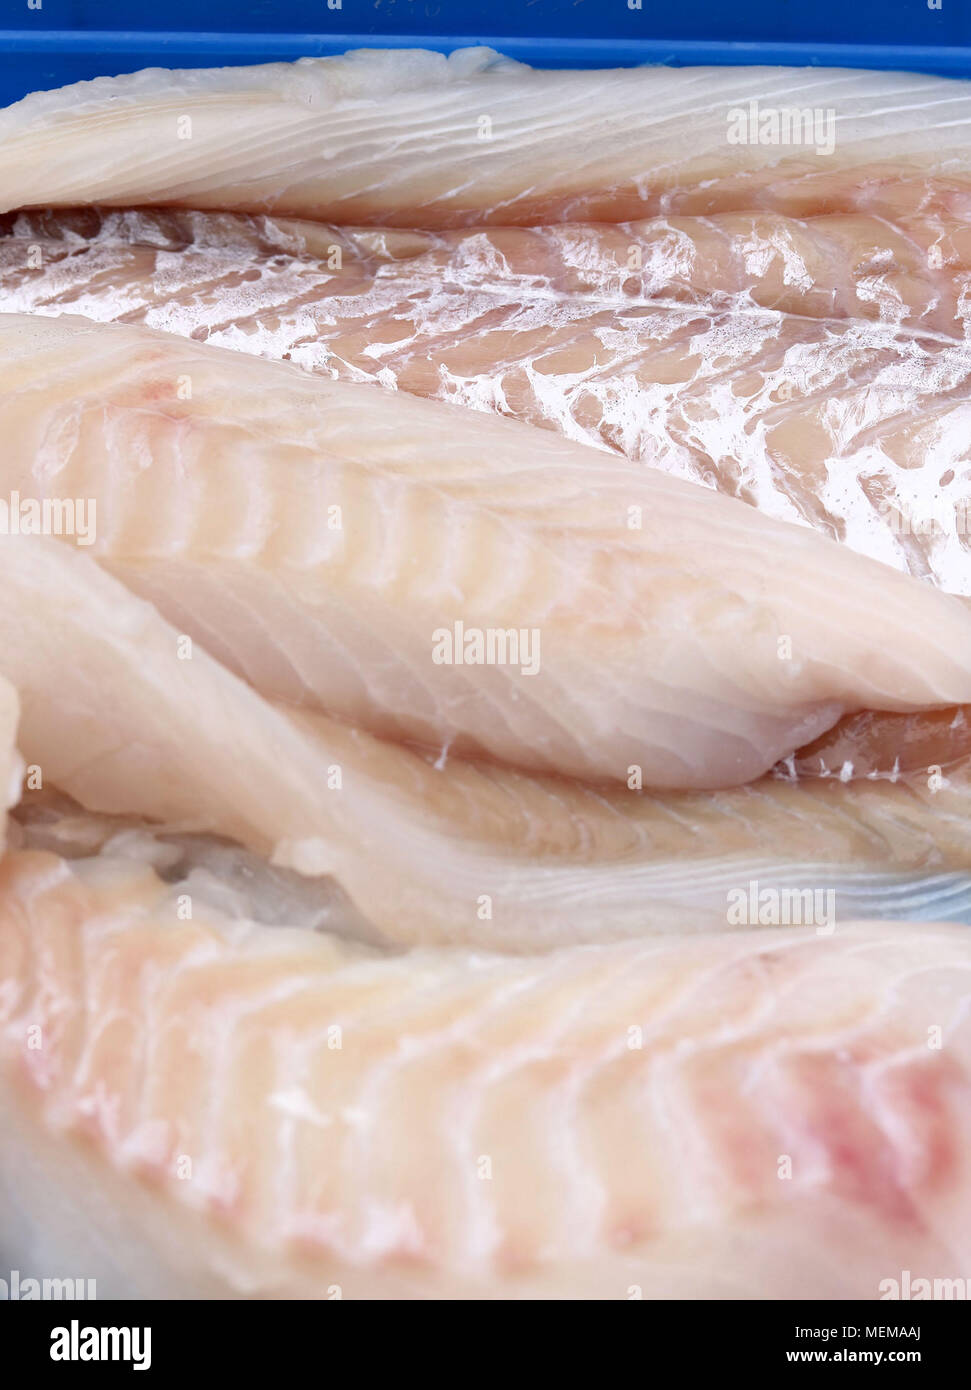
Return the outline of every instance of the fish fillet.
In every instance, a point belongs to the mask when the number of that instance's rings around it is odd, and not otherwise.
[[[0,113],[0,827],[0,1268],[84,1272],[102,1298],[879,1298],[889,1278],[963,1279],[971,1262],[971,485],[967,443],[971,394],[971,86],[901,74],[751,68],[538,73],[483,48],[442,55],[405,51],[216,71],[145,72],[37,94]],[[737,141],[730,131],[761,118],[809,118],[805,140]]]
[[[630,224],[481,229],[436,233],[335,227],[220,214],[144,210],[120,213],[88,209],[7,219],[11,234],[0,239],[0,291],[5,309],[50,315],[79,312],[95,320],[135,322],[214,345],[294,362],[345,381],[372,382],[482,411],[509,414],[741,498],[771,516],[812,526],[862,552],[956,593],[971,594],[971,482],[966,445],[971,407],[971,350],[965,342],[971,238],[965,224],[927,214],[897,225],[869,216],[823,216],[801,221],[764,213],[657,219]]]
[[[831,940],[792,930],[578,948],[531,960],[428,950],[384,959],[317,934],[232,922],[184,893],[134,862],[107,858],[68,863],[50,854],[9,854],[0,868],[0,1229],[14,1257],[23,1243],[57,1270],[66,1251],[109,1294],[341,1297],[879,1297],[881,1281],[907,1268],[934,1277],[960,1276],[971,1258],[968,1174],[971,1103],[971,941],[961,928],[848,924]]]
[[[0,487],[25,499],[96,503],[97,534],[79,538],[102,565],[264,694],[434,749],[625,786],[635,771],[642,785],[675,789],[721,787],[749,782],[856,710],[916,711],[971,702],[971,606],[807,531],[772,521],[735,500],[529,427],[378,389],[312,377],[289,364],[266,362],[130,326],[0,314]],[[20,568],[23,549],[3,556],[4,571]]]
[[[339,369],[342,364],[372,376],[383,368],[387,379],[422,394],[421,361],[408,337],[394,336],[387,320],[410,321],[427,349],[440,334],[432,366],[468,340],[474,312],[481,332],[526,340],[522,358],[539,354],[542,310],[553,329],[570,308],[588,315],[673,302],[720,310],[739,303],[812,318],[863,318],[966,338],[971,284],[971,231],[965,221],[934,212],[891,220],[867,214],[825,214],[799,219],[765,211],[659,217],[618,224],[557,224],[534,228],[488,227],[438,231],[344,226],[300,220],[173,209],[80,207],[0,216],[0,283],[8,311],[47,313],[72,309],[94,319],[119,318],[225,346],[256,349],[265,342],[276,357],[289,352],[304,365]]]
[[[557,777],[533,777],[485,764],[435,760],[317,715],[274,707],[197,646],[186,651],[185,637],[84,555],[49,537],[9,537],[0,548],[0,671],[21,693],[20,749],[44,780],[92,811],[147,818],[178,833],[222,836],[301,874],[336,878],[358,914],[345,930],[387,943],[458,942],[517,953],[659,931],[759,924],[746,905],[765,888],[827,926],[854,916],[971,920],[971,759],[963,757],[944,773],[845,783],[834,777],[792,782],[776,776],[719,795],[610,793]],[[741,917],[728,912],[740,895],[746,907]]]
[[[971,185],[971,97],[964,81],[890,72],[755,67],[635,68],[588,72],[532,70],[484,48],[469,48],[445,56],[421,50],[362,50],[331,58],[250,67],[178,71],[154,69],[31,95],[0,113],[0,210],[41,205],[158,203],[420,227],[622,220],[663,212],[702,214],[759,207],[799,216],[808,211],[903,213],[935,205],[966,216]]]

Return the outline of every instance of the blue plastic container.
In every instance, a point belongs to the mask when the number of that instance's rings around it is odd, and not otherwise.
[[[736,6],[721,0],[683,0],[663,6],[656,0],[339,0],[286,0],[165,0],[164,4],[146,5],[127,0],[5,0],[0,32],[0,105],[33,91],[103,74],[115,74],[149,66],[203,66],[251,63],[333,53],[360,46],[423,46],[445,51],[468,44],[487,44],[539,66],[604,66],[650,62],[815,64],[907,69],[971,77],[971,4],[966,0],[755,0]]]

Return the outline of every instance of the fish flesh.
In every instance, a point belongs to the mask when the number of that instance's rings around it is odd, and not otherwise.
[[[971,752],[971,707],[958,707],[908,717],[890,716],[869,711],[843,720],[819,739],[803,748],[776,769],[777,775],[803,779],[808,777],[837,778],[844,782],[860,777],[897,779],[906,776],[957,767]]]
[[[91,202],[110,205],[164,204],[423,228],[624,220],[661,213],[701,214],[761,208],[799,217],[808,211],[859,211],[896,216],[931,207],[966,217],[971,193],[971,94],[963,81],[903,73],[769,67],[624,68],[606,71],[539,71],[480,47],[443,55],[421,50],[359,50],[336,57],[247,67],[170,71],[156,68],[33,94],[0,112],[0,210]]]
[[[439,768],[427,756],[319,721],[305,752],[311,758],[324,737],[347,789],[370,784],[386,801],[383,812],[389,837],[399,813],[427,832],[425,846],[436,855],[434,883],[421,868],[388,856],[378,887],[360,864],[354,879],[373,917],[365,917],[335,880],[307,879],[213,833],[200,833],[198,819],[175,820],[166,825],[128,813],[93,812],[49,789],[25,793],[10,827],[13,844],[74,857],[101,851],[151,853],[151,862],[165,875],[176,869],[266,887],[270,905],[257,920],[283,920],[386,947],[455,943],[512,953],[548,950],[564,944],[608,941],[651,932],[718,930],[761,924],[815,925],[827,931],[852,918],[971,922],[971,761],[966,757],[945,774],[938,767],[883,782],[783,782],[776,776],[720,794],[605,793],[584,784],[455,761]],[[471,866],[491,891],[472,900]],[[322,829],[308,800],[300,807],[309,827]],[[97,781],[89,781],[84,792],[100,804],[104,796]],[[433,906],[420,907],[419,891],[439,894]],[[218,832],[226,813],[207,822]],[[106,804],[129,805],[124,795]],[[288,846],[277,857],[288,863]]]
[[[146,72],[38,94],[0,113],[0,1140],[0,1267],[84,1271],[101,1297],[502,1298],[879,1298],[902,1270],[963,1278],[971,1255],[971,587],[968,460],[971,88],[932,77],[764,68],[541,73],[476,48],[448,56],[406,51],[205,72]]]
[[[319,379],[296,369],[125,325],[0,314],[0,427],[5,441],[0,476],[26,529],[52,500],[51,529],[67,531],[87,498],[98,525],[64,535],[262,694],[447,754],[625,786],[698,789],[742,785],[860,709],[910,712],[971,703],[971,605],[859,556],[808,530],[773,521],[730,498],[520,424],[370,387]],[[28,546],[0,558],[4,575],[19,584]]]
[[[0,865],[0,1226],[6,1250],[42,1252],[45,1268],[84,1268],[103,1296],[498,1297],[879,1297],[883,1280],[905,1268],[959,1276],[971,1259],[968,1181],[971,1047],[967,1006],[971,942],[962,928],[847,924],[833,938],[785,930],[583,947],[525,960],[430,949],[392,958],[318,934],[229,920],[136,861],[101,856],[69,863],[49,853],[10,853]]]
[[[12,217],[0,242],[0,295],[7,310],[137,323],[218,346],[290,361],[344,381],[369,382],[525,420],[740,498],[769,515],[813,527],[861,552],[956,593],[971,594],[971,480],[966,445],[971,407],[971,348],[965,339],[971,269],[971,234],[966,225],[928,214],[896,224],[868,216],[820,216],[801,221],[765,212],[648,220],[630,224],[478,229],[439,233],[347,228],[198,212],[79,210]]]
[[[812,318],[874,320],[965,339],[971,310],[971,230],[965,221],[934,212],[891,220],[867,214],[819,214],[800,219],[765,211],[649,218],[620,224],[574,223],[534,227],[479,227],[449,231],[346,226],[275,217],[175,209],[79,207],[0,216],[0,282],[7,311],[47,313],[76,312],[101,321],[118,318],[220,345],[286,356],[317,369],[346,367],[420,394],[431,394],[412,335],[393,335],[388,321],[407,322],[449,373],[447,350],[468,342],[474,312],[481,331],[536,339],[517,359],[540,354],[537,317],[545,309],[549,328],[558,327],[568,311],[595,313],[673,303],[719,310],[742,305]]]
[[[953,766],[889,780],[787,779],[779,774],[720,794],[656,795],[588,786],[562,777],[534,777],[494,765],[433,758],[320,715],[271,704],[104,571],[88,556],[50,537],[10,536],[0,547],[0,574],[6,599],[0,611],[0,669],[21,697],[20,751],[47,788],[57,788],[89,811],[143,818],[176,834],[219,836],[300,875],[328,877],[323,893],[330,902],[333,879],[355,909],[343,933],[393,945],[452,942],[507,952],[541,951],[573,942],[614,940],[651,931],[740,927],[760,921],[759,893],[829,927],[855,916],[971,920],[971,756],[957,756]]]

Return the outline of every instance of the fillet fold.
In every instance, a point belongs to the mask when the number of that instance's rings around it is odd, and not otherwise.
[[[34,504],[54,500],[59,520],[88,500],[96,525],[64,535],[264,695],[450,755],[623,786],[632,782],[663,789],[719,788],[749,782],[851,713],[871,709],[903,713],[971,703],[971,608],[965,601],[912,580],[801,527],[776,522],[730,498],[526,426],[379,389],[315,378],[297,369],[123,325],[0,315],[0,485]],[[23,546],[2,559],[7,571],[25,564]]]
[[[86,557],[51,537],[7,537],[0,549],[0,668],[22,697],[20,748],[45,781],[94,811],[144,817],[178,832],[221,835],[304,875],[333,875],[380,939],[391,943],[458,942],[517,952],[682,928],[768,923],[758,908],[729,916],[729,906],[765,889],[825,932],[852,915],[971,919],[969,760],[959,761],[943,775],[844,784],[833,778],[791,783],[774,777],[718,795],[607,793],[562,778],[529,776],[489,765],[434,760],[323,717],[273,706]]]

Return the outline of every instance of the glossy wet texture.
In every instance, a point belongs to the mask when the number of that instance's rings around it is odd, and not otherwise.
[[[966,932],[948,927],[845,926],[834,938],[791,931],[569,950],[532,962],[428,952],[390,960],[313,935],[227,923],[196,899],[188,922],[184,900],[135,863],[15,853],[5,861],[0,888],[0,1009],[4,1086],[15,1115],[41,1115],[69,1154],[79,1146],[123,1205],[137,1189],[195,1216],[186,1266],[217,1258],[220,1240],[234,1241],[236,1269],[218,1271],[231,1290],[322,1292],[334,1280],[417,1293],[539,1294],[566,1286],[601,1297],[624,1297],[631,1283],[686,1296],[733,1290],[737,1296],[833,1293],[872,1298],[885,1248],[944,1269],[964,1260],[970,1062],[966,1010],[971,959]],[[775,1289],[744,1239],[728,1268],[719,1262],[738,1225],[763,1234],[765,1256],[788,1235],[807,1255]]]
[[[48,315],[81,313],[98,321],[140,323],[194,340],[299,364],[339,380],[374,383],[482,411],[510,415],[742,499],[767,514],[814,528],[865,554],[959,593],[971,593],[971,482],[966,449],[970,355],[964,342],[970,241],[961,220],[929,211],[894,221],[867,215],[817,215],[800,221],[764,212],[665,218],[628,224],[481,229],[451,233],[347,228],[225,214],[83,209],[8,217],[0,244],[0,291],[7,308]]]
[[[0,921],[0,1268],[83,1268],[103,1297],[876,1298],[901,1273],[963,1279],[971,1257],[971,616],[968,317],[971,99],[967,84],[904,75],[762,69],[534,72],[482,49],[450,55],[398,52],[232,70],[138,74],[31,97],[0,116],[0,513]],[[731,122],[797,100],[821,117],[805,138],[737,140]]]

